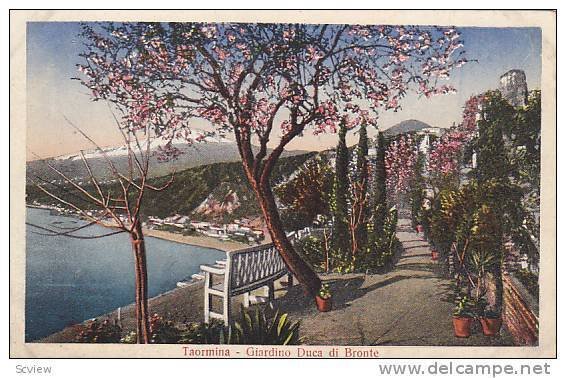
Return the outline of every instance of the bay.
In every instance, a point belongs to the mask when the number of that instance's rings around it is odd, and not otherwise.
[[[39,234],[44,232],[28,225],[26,229],[25,330],[25,338],[27,342],[39,339],[69,326],[106,313],[133,302],[135,297],[134,283],[133,256],[129,239],[126,233],[95,239],[86,240],[69,238],[64,236],[47,236]],[[148,272],[148,289],[150,298],[175,288],[177,282],[199,271],[199,265],[211,263],[226,256],[223,251],[184,244],[150,237],[146,237]],[[86,224],[82,220],[68,216],[50,215],[50,210],[27,208],[27,222],[44,227],[70,227]],[[101,235],[110,231],[100,226],[92,226],[80,231],[80,235]]]

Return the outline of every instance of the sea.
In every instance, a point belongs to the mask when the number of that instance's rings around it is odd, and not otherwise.
[[[76,239],[63,236],[46,236],[44,231],[27,224],[26,233],[25,323],[25,338],[28,343],[56,332],[64,328],[104,314],[135,301],[133,255],[127,233],[92,239]],[[201,264],[208,264],[225,257],[224,252],[214,249],[199,247],[150,237],[146,237],[149,297],[153,297],[175,288],[177,282],[197,273]],[[84,225],[86,221],[73,217],[52,214],[48,209],[27,208],[27,223],[54,229],[62,229]],[[88,236],[108,234],[108,229],[95,225],[79,231],[77,235]]]

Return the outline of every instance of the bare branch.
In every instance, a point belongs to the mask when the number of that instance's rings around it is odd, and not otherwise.
[[[26,226],[27,225],[49,232],[50,233],[42,233],[31,231],[34,233],[39,235],[48,236],[62,236],[79,239],[95,239],[102,238],[114,235],[121,233],[126,232],[125,230],[120,230],[113,232],[101,235],[86,236],[78,235],[73,235],[69,232],[58,232],[32,223],[26,222]],[[93,224],[89,224],[89,226],[91,225]]]

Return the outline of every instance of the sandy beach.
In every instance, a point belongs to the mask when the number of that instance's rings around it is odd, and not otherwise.
[[[202,235],[196,236],[188,236],[177,233],[174,233],[166,231],[144,228],[144,234],[147,236],[163,239],[180,243],[188,244],[201,247],[212,248],[228,252],[231,251],[250,247],[250,245],[243,243],[230,240],[224,241],[215,238]],[[268,234],[266,239],[262,243],[268,243],[270,238]]]

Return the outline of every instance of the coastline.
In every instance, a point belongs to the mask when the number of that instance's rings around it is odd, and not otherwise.
[[[161,230],[149,229],[144,227],[143,230],[145,236],[152,237],[175,242],[185,244],[201,247],[215,249],[227,252],[249,247],[251,245],[231,240],[224,241],[203,235],[195,236],[189,236]]]
[[[250,247],[251,245],[231,240],[227,240],[225,241],[204,235],[193,236],[189,236],[162,230],[150,229],[146,227],[143,227],[144,236],[156,238],[199,247],[215,249],[226,252]],[[31,208],[49,211],[57,210],[41,205],[26,204],[26,207]],[[78,219],[82,219],[81,217],[75,214],[61,214],[64,216],[74,217]],[[269,235],[266,235],[266,239],[264,239],[263,244],[270,241]]]

